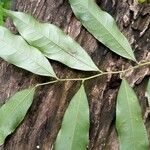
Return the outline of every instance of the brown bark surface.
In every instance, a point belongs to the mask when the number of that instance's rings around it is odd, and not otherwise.
[[[35,150],[39,148],[41,150],[47,150],[51,149],[61,125],[62,118],[71,98],[80,86],[80,82],[67,82],[63,83],[56,83],[58,84],[44,86],[38,89],[33,103],[24,120],[14,133],[8,137],[4,145],[0,147],[0,150]],[[135,64],[118,56],[111,52],[84,29],[74,16],[67,0],[17,0],[14,4],[16,10],[26,12],[30,12],[40,21],[53,23],[58,26],[82,45],[92,58],[99,68],[106,71],[115,70],[119,70],[127,68]],[[110,76],[105,76],[86,82],[86,91],[88,96],[90,108],[90,140],[89,149],[94,150],[118,150],[118,143],[115,128],[115,108],[117,92],[121,81],[118,75],[108,75]],[[132,45],[136,57],[138,61],[146,60],[150,60],[150,4],[139,5],[133,0],[98,0],[98,4],[102,9],[107,11],[115,18],[120,29],[128,39]],[[19,69],[9,64],[2,60],[0,60],[0,105],[4,104],[6,99],[18,91],[36,83],[49,81],[49,78],[45,77],[39,77],[21,69]],[[129,82],[135,89],[140,100],[143,116],[146,116],[147,103],[145,95],[146,82],[150,74],[150,66],[146,66],[129,72],[125,75]],[[57,75],[61,78],[66,78],[88,76],[93,73],[81,72],[72,70],[54,61],[52,63]],[[150,134],[150,128],[148,128],[150,122],[149,117],[145,117],[148,133]],[[13,25],[8,22],[7,24],[12,30],[14,29]]]

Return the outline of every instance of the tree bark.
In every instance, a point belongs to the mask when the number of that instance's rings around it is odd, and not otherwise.
[[[59,83],[42,87],[38,89],[33,103],[24,120],[14,133],[7,138],[5,144],[0,147],[0,150],[34,150],[38,149],[43,150],[48,150],[52,148],[58,132],[61,126],[62,119],[66,109],[72,97],[78,89],[81,83],[79,82],[67,82],[63,83]],[[135,64],[116,55],[98,41],[82,27],[79,21],[75,17],[67,0],[16,0],[14,7],[16,11],[30,12],[39,20],[43,22],[49,22],[57,25],[84,47],[100,69],[107,71],[114,70],[119,70],[127,68]],[[86,82],[86,92],[88,97],[90,108],[90,137],[89,150],[119,150],[118,142],[115,127],[115,108],[117,92],[121,82],[120,75],[109,75],[107,76],[103,76]],[[97,2],[100,7],[109,13],[115,18],[120,29],[128,39],[132,45],[136,57],[138,61],[144,61],[142,60],[150,61],[150,4],[138,4],[133,0],[99,0]],[[4,104],[6,99],[18,91],[36,83],[49,81],[49,78],[45,77],[39,77],[21,69],[15,67],[0,59],[0,105]],[[149,129],[150,120],[149,115],[146,116],[147,111],[147,100],[145,96],[146,84],[150,74],[150,66],[146,66],[139,69],[133,70],[124,75],[134,88],[138,96],[144,117],[145,116],[145,122],[147,126],[147,131],[150,136],[150,127]],[[78,77],[91,75],[92,73],[83,72],[72,70],[57,62],[51,61],[57,75],[61,78]],[[10,29],[14,30],[14,26],[8,20],[7,25]]]

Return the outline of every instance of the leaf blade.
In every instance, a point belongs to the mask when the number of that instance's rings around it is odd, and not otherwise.
[[[21,122],[25,116],[28,110],[32,103],[34,94],[35,92],[35,88],[30,88],[32,89],[26,89],[19,92],[18,92],[7,101],[0,109],[0,145],[4,144],[4,142],[7,136],[12,133]]]
[[[3,8],[8,9],[10,9],[11,5],[11,0],[0,0],[1,5],[2,3]]]
[[[84,0],[85,1],[79,0],[69,0],[71,7],[76,17],[80,20],[82,24],[95,38],[101,42],[111,50],[119,55],[123,57],[131,60],[136,61],[131,47],[128,41],[125,37],[119,30],[113,18],[107,13],[101,10],[95,2],[96,1]]]
[[[148,139],[145,126],[144,125],[141,114],[141,109],[136,96],[132,88],[131,88],[126,80],[123,80],[120,88],[119,91],[117,99],[116,118],[116,126],[119,138],[120,146],[120,150],[125,150],[129,149],[136,150],[147,150],[148,148]]]
[[[62,125],[61,129],[58,134],[55,146],[55,149],[58,150],[64,149],[71,150],[78,150],[76,149],[85,150],[86,148],[88,143],[89,133],[89,109],[88,102],[85,91],[84,90],[84,86],[82,85],[79,90],[75,95],[71,101],[65,114]]]
[[[55,25],[46,23],[40,23],[33,18],[32,16],[25,14],[21,12],[6,11],[7,14],[11,16],[13,20],[15,25],[22,36],[32,45],[36,47],[41,50],[42,53],[47,57],[53,60],[59,61],[60,62],[71,68],[86,71],[99,71],[99,70],[93,62],[92,60],[82,47],[70,37],[57,27]]]
[[[33,73],[44,76],[49,76],[57,78],[56,77],[56,76],[52,68],[52,67],[48,61],[43,55],[40,51],[35,48],[28,45],[21,36],[13,35],[9,30],[4,27],[0,27],[0,57],[7,61],[8,62],[15,65],[19,67],[27,70]]]

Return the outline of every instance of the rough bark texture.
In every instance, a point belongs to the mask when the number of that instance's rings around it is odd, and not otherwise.
[[[26,117],[22,123],[15,132],[15,133],[8,137],[4,145],[0,149],[3,150],[37,150],[35,149],[47,150],[51,149],[61,125],[62,118],[70,100],[80,85],[80,82],[67,82],[63,83],[58,83],[54,85],[49,85],[39,88],[35,96],[35,100]],[[111,52],[104,46],[100,43],[82,27],[79,21],[77,21],[72,12],[69,4],[67,0],[17,0],[14,2],[15,10],[30,12],[41,21],[54,23],[80,43],[87,51],[97,65],[103,70],[120,70],[123,68],[127,68],[132,65],[135,65],[133,63],[123,59]],[[118,143],[115,128],[115,107],[117,91],[121,81],[118,75],[111,75],[105,76],[90,81],[86,83],[86,89],[88,96],[90,107],[90,118],[91,122],[90,133],[90,140],[89,149],[94,150],[118,150]],[[149,26],[150,22],[150,4],[138,5],[134,0],[98,0],[98,5],[116,18],[120,30],[124,33],[131,43],[137,59],[139,61],[146,60],[150,60],[150,30]],[[48,78],[36,76],[26,71],[17,68],[0,59],[0,105],[5,104],[5,100],[16,92],[29,86],[40,82],[44,82],[49,80]],[[130,72],[125,75],[129,82],[134,86],[140,100],[141,107],[143,111],[143,116],[145,116],[147,105],[145,94],[146,82],[150,73],[150,65]],[[73,77],[88,76],[91,74],[71,70],[63,65],[53,61],[52,63],[56,72],[59,77]],[[145,117],[147,127],[149,126],[150,122],[149,117]],[[12,29],[15,27],[8,23],[6,24]],[[150,134],[150,128],[147,128],[148,133]]]

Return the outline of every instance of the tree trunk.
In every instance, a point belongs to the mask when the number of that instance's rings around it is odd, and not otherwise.
[[[14,133],[7,138],[5,144],[0,149],[1,150],[34,150],[38,149],[43,150],[47,150],[51,149],[61,125],[62,119],[69,102],[81,84],[80,82],[66,82],[64,83],[60,83],[44,86],[38,89],[33,103],[24,120]],[[87,31],[74,16],[70,6],[68,0],[17,0],[14,3],[14,9],[19,11],[30,12],[39,20],[45,22],[50,22],[58,26],[62,29],[84,47],[100,69],[108,71],[113,70],[119,70],[127,68],[134,64],[131,62],[120,57],[109,50],[105,46],[100,43],[90,34]],[[86,91],[88,96],[90,108],[90,137],[89,150],[118,150],[118,142],[115,127],[115,108],[117,92],[121,82],[119,75],[111,75],[107,76],[103,76],[86,82]],[[128,39],[132,45],[136,57],[138,61],[146,60],[150,62],[150,30],[149,26],[150,22],[150,4],[143,4],[138,5],[134,0],[99,0],[97,2],[100,7],[108,12],[115,18],[120,29]],[[2,60],[0,60],[0,105],[4,104],[6,99],[18,91],[36,83],[49,81],[49,78],[36,76],[28,72],[17,68],[9,64]],[[146,66],[129,72],[125,76],[134,88],[139,98],[143,114],[144,117],[146,113],[147,103],[145,96],[146,86],[146,82],[150,73],[150,66]],[[91,75],[93,73],[81,72],[72,70],[57,62],[51,61],[57,75],[61,78],[78,77]],[[148,117],[145,117],[145,121],[147,126],[147,133],[150,134],[150,128],[148,128],[150,122]],[[7,24],[13,31],[14,27],[8,20]]]

